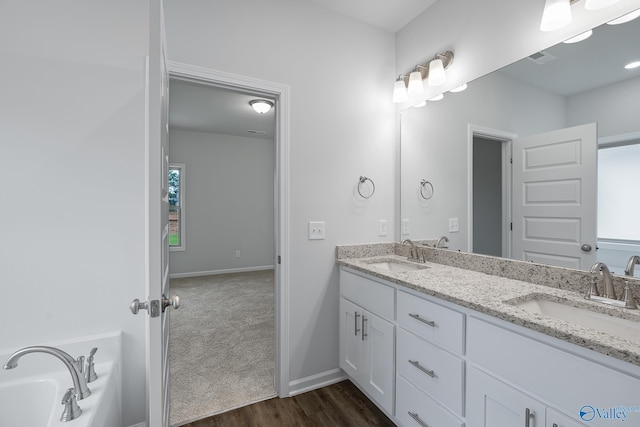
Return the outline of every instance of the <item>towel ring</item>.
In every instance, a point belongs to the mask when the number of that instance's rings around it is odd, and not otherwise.
[[[357,185],[357,190],[359,195],[365,199],[370,199],[368,198],[372,197],[375,192],[375,183],[369,178],[364,176],[360,176],[359,181]],[[365,183],[367,181],[371,182],[372,188],[371,193],[368,195],[364,195],[361,190],[361,185]]]
[[[434,189],[433,185],[428,181],[426,179],[422,179],[420,185],[420,194],[423,199],[428,200],[433,197]],[[425,194],[425,189],[427,189],[427,194]]]

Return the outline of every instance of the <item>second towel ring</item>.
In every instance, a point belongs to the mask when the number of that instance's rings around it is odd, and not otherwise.
[[[368,198],[372,197],[375,192],[375,183],[369,178],[365,176],[360,176],[359,181],[357,185],[357,190],[359,195],[365,199],[370,199]],[[367,181],[371,182],[372,188],[371,193],[368,195],[364,195],[361,190],[361,185],[365,183]]]
[[[420,194],[423,199],[428,200],[433,197],[434,189],[433,185],[428,181],[426,179],[422,179],[422,180],[420,184]]]

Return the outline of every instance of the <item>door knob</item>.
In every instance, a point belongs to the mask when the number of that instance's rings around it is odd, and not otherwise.
[[[162,311],[164,312],[166,308],[170,306],[174,308],[174,309],[178,309],[180,306],[180,297],[176,295],[172,296],[173,297],[167,298],[163,293],[162,300]]]
[[[592,246],[589,244],[584,244],[581,246],[581,250],[585,252],[590,252],[592,250]]]
[[[138,313],[140,309],[147,310],[148,310],[148,304],[145,300],[145,302],[140,302],[139,299],[134,299],[130,305],[130,309],[133,314],[138,314]]]

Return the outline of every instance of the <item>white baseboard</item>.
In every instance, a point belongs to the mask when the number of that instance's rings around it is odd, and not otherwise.
[[[218,275],[234,273],[251,272],[256,271],[273,270],[275,266],[271,265],[269,266],[263,266],[247,267],[230,269],[226,269],[206,271],[179,273],[169,274],[170,279],[179,278],[197,277],[201,276]]]
[[[341,381],[347,379],[347,375],[339,368],[334,369],[317,374],[289,382],[289,396],[292,396],[324,387]]]

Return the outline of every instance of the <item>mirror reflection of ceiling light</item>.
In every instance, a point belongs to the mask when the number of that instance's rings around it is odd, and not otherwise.
[[[255,100],[251,100],[249,103],[254,110],[255,111],[260,114],[264,114],[271,110],[271,109],[274,105],[274,103],[270,101],[261,99],[257,99]]]
[[[450,92],[456,93],[464,91],[468,87],[467,83],[465,83],[457,87],[450,90]]]
[[[444,98],[444,94],[440,94],[434,97],[429,99],[429,101],[438,101],[443,99]]]
[[[577,43],[581,41],[585,40],[590,37],[593,33],[593,30],[589,30],[585,32],[573,37],[566,40],[562,43],[568,44]]]
[[[633,20],[639,17],[640,15],[640,9],[638,9],[634,11],[624,15],[611,21],[607,22],[608,25],[617,25],[625,23]]]
[[[628,69],[634,69],[640,67],[640,61],[635,61],[630,63],[629,63],[623,68]]]

